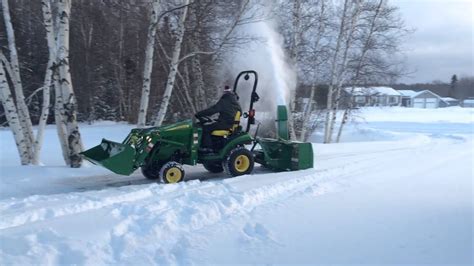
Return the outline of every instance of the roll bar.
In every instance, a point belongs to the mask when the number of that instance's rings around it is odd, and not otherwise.
[[[252,70],[246,70],[248,71],[243,71],[239,73],[235,81],[233,89],[233,92],[236,93],[238,84],[240,79],[244,74],[244,80],[249,80],[251,73],[254,77],[254,82],[252,91],[251,96],[249,109],[247,113],[244,113],[244,118],[247,118],[248,122],[247,125],[246,132],[249,132],[251,124],[255,124],[255,111],[253,108],[253,104],[258,101],[260,97],[258,95],[256,92],[258,81],[258,75],[256,71]]]

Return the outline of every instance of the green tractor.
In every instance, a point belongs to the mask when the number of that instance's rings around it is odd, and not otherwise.
[[[226,130],[216,130],[211,133],[214,149],[212,153],[199,153],[202,130],[198,123],[188,120],[165,126],[133,129],[121,144],[104,139],[101,144],[83,152],[82,155],[88,160],[95,164],[100,165],[119,175],[129,175],[139,168],[147,179],[157,180],[166,183],[176,183],[184,180],[185,174],[182,164],[191,165],[202,164],[209,172],[216,173],[224,172],[228,175],[233,177],[251,173],[256,162],[276,171],[305,169],[313,167],[313,155],[311,143],[290,142],[288,136],[286,106],[278,106],[278,139],[266,139],[253,136],[249,133],[251,125],[255,124],[255,112],[253,105],[260,99],[256,91],[258,80],[258,75],[254,70],[241,72],[237,77],[232,91],[236,92],[239,81],[242,76],[248,81],[251,74],[255,77],[253,87],[250,97],[250,108],[242,115],[247,121],[245,131],[240,124],[241,115],[237,113],[233,127]]]

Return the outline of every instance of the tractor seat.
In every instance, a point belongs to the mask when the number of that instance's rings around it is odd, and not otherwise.
[[[239,126],[240,122],[241,112],[239,111],[238,110],[235,116],[234,121],[234,122],[231,128],[230,128],[226,130],[215,130],[211,132],[211,135],[214,136],[222,137],[226,137],[234,132]]]

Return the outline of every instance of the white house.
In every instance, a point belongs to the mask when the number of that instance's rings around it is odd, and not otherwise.
[[[433,108],[438,108],[440,104],[441,98],[440,96],[428,90],[418,91],[415,95],[412,96],[412,107],[417,108],[424,108],[428,109]]]
[[[344,88],[344,92],[353,103],[356,107],[367,106],[401,106],[401,100],[402,94],[390,87],[380,86],[378,87],[350,87]]]
[[[450,106],[447,102],[444,102],[440,96],[428,90],[417,91],[409,90],[399,90],[402,96],[402,106],[417,108],[434,108]]]

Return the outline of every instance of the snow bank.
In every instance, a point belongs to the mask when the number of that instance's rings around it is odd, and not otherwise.
[[[397,140],[404,140],[418,134],[428,134],[434,137],[440,137],[463,138],[474,134],[474,108],[469,108],[453,107],[433,109],[427,109],[396,107],[366,107],[354,111],[351,122],[347,123],[341,135],[341,142],[355,142]],[[324,138],[322,130],[314,132],[310,137],[309,141],[317,143],[323,142]],[[339,112],[338,119],[342,118],[342,112]],[[338,130],[340,121],[338,120],[336,130]],[[337,135],[337,131],[333,134]]]
[[[395,107],[368,107],[359,109],[354,115],[357,121],[362,122],[406,122],[429,123],[474,123],[474,108],[449,107],[445,108],[430,109]]]
[[[82,137],[83,143],[86,148],[100,144],[103,137],[113,141],[121,142],[135,126],[123,123],[119,123],[108,121],[101,121],[91,125],[85,124],[79,124]],[[48,125],[45,131],[45,135],[44,144],[41,153],[41,160],[43,164],[49,165],[64,166],[64,161],[62,155],[60,146],[56,131],[56,127],[53,125]],[[20,164],[19,158],[16,154],[16,148],[11,131],[8,129],[0,130],[0,151],[0,167],[11,166],[16,166]]]

